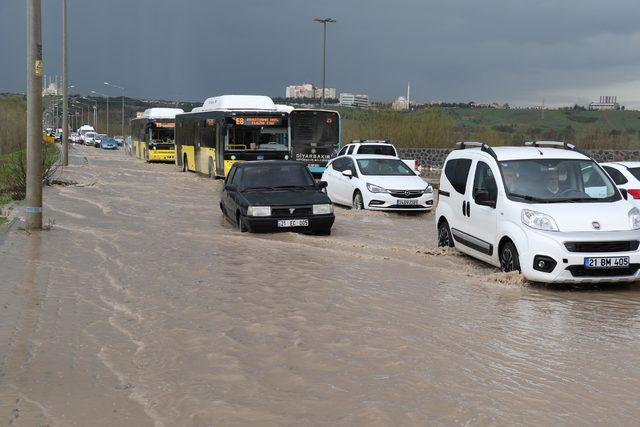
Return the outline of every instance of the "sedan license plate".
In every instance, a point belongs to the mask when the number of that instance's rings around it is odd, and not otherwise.
[[[606,257],[588,258],[584,258],[584,267],[589,268],[624,268],[629,266],[629,259],[628,255],[623,257]]]
[[[396,205],[402,206],[405,205],[418,205],[418,199],[398,199],[396,203]]]
[[[296,219],[292,220],[278,220],[276,225],[280,228],[293,227],[305,227],[309,226],[309,220],[307,219]]]

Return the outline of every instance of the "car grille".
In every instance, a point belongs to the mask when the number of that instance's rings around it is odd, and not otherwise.
[[[390,194],[394,197],[399,198],[417,198],[423,195],[423,190],[389,190]]]
[[[629,241],[611,241],[589,242],[566,242],[564,243],[567,250],[571,252],[617,252],[636,251],[640,245],[640,241],[635,240]]]
[[[281,218],[296,217],[307,217],[313,214],[313,208],[310,206],[291,206],[289,207],[282,207],[272,208],[272,216]],[[293,209],[293,212],[290,211]]]
[[[640,268],[640,264],[631,264],[625,268],[613,268],[591,269],[586,268],[581,265],[575,265],[567,267],[567,270],[570,271],[573,277],[618,277],[631,276],[635,275]]]

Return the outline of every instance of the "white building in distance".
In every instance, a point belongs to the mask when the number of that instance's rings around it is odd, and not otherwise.
[[[392,103],[392,109],[396,111],[405,111],[409,110],[409,104],[408,100],[404,97],[400,96],[397,100]]]
[[[325,88],[325,99],[336,99],[336,93],[337,93],[335,88]],[[319,99],[320,98],[322,98],[322,88],[316,88],[315,91],[315,97]]]
[[[620,104],[617,101],[617,96],[601,96],[598,102],[591,102],[589,105],[589,110],[601,111],[604,110],[620,110],[621,108]]]
[[[353,107],[366,108],[370,106],[369,98],[367,94],[363,94],[341,93],[339,97],[339,102],[341,106],[349,107]]]

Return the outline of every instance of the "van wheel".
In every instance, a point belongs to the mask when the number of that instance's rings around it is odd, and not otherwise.
[[[354,210],[360,210],[364,209],[364,206],[362,196],[360,192],[356,191],[353,198],[353,202],[352,206]]]
[[[447,222],[443,220],[438,227],[438,247],[454,247],[454,243],[450,229]]]
[[[214,180],[215,176],[213,164],[213,161],[210,157],[208,163],[208,170],[209,178]]]
[[[515,246],[512,242],[508,241],[502,247],[500,254],[500,266],[502,271],[504,272],[521,271],[520,267],[519,258],[518,252]]]

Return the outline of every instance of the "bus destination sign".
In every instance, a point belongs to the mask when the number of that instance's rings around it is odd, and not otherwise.
[[[236,117],[235,120],[236,125],[255,126],[278,126],[282,124],[282,117]]]

